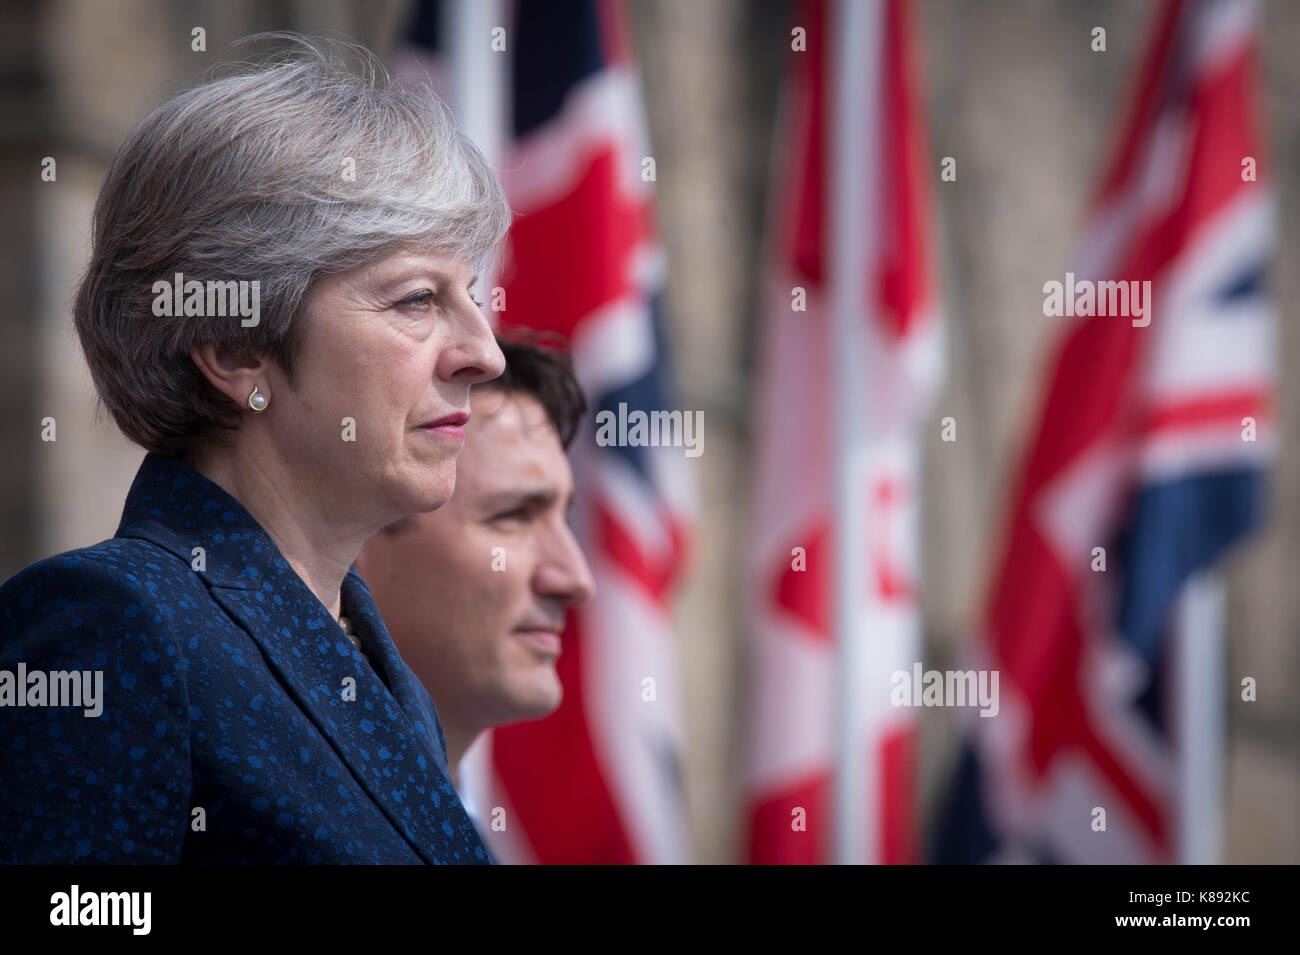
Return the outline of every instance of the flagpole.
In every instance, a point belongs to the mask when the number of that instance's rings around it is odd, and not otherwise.
[[[504,0],[442,0],[441,19],[447,26],[446,50],[450,69],[448,100],[460,129],[480,150],[491,167],[499,169],[507,132],[506,88],[509,53],[492,50],[492,29],[506,26]],[[491,813],[490,800],[494,798],[492,772],[488,756],[491,750],[489,729],[460,761],[461,777],[472,789],[481,820]],[[496,282],[496,275],[481,273],[477,287],[486,299]],[[490,274],[497,264],[492,263],[486,268]],[[494,840],[495,847],[500,850],[500,841]]]
[[[1208,570],[1190,578],[1177,604],[1177,645],[1176,656],[1179,719],[1178,762],[1177,861],[1182,864],[1222,864],[1224,728],[1224,671],[1226,604],[1225,586],[1219,571]]]
[[[505,133],[505,73],[509,53],[492,50],[494,27],[506,28],[503,0],[443,0],[443,20],[448,25],[448,49],[451,68],[450,101],[461,129],[477,146],[493,168],[499,164]],[[508,32],[503,41],[510,43]]]
[[[866,581],[862,439],[870,410],[861,400],[869,304],[866,276],[876,243],[878,170],[865,144],[878,114],[880,3],[840,0],[834,5],[833,55],[826,57],[831,73],[826,79],[833,94],[831,222],[833,231],[832,314],[833,405],[832,498],[834,505],[834,621],[836,648],[834,831],[834,860],[841,864],[863,863],[870,835],[863,824],[867,797],[861,676],[866,653],[860,631],[860,602]]]

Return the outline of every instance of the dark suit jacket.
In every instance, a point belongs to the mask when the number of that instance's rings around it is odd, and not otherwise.
[[[0,705],[0,860],[12,863],[470,863],[491,861],[448,778],[443,731],[428,693],[400,659],[364,583],[352,568],[341,586],[343,603],[369,658],[368,665],[252,516],[224,490],[178,460],[149,454],[138,471],[115,538],[30,565],[0,587],[0,677],[25,662],[30,693],[33,671],[102,670],[102,714],[88,717],[82,707]]]

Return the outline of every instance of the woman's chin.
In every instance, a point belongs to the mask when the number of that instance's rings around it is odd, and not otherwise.
[[[431,512],[440,508],[445,505],[452,495],[449,489],[444,493],[431,493],[428,488],[412,489],[400,502],[404,513],[410,514]]]
[[[443,506],[451,497],[455,488],[455,460],[433,467],[412,467],[399,494],[393,495],[405,513],[422,513],[435,510]]]

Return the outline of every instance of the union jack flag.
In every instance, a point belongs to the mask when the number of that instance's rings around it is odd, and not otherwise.
[[[596,580],[596,596],[569,615],[558,671],[565,693],[559,710],[542,720],[497,729],[480,740],[465,759],[464,774],[483,813],[485,834],[501,861],[573,864],[688,862],[689,850],[681,775],[680,683],[669,598],[685,557],[694,499],[681,447],[597,446],[591,424],[598,412],[677,410],[662,303],[665,264],[653,222],[652,163],[624,6],[615,0],[552,0],[505,5],[509,64],[505,113],[509,123],[499,173],[516,218],[507,240],[500,282],[507,306],[499,316],[502,331],[515,324],[564,336],[591,411],[570,452],[575,476],[574,526]],[[422,8],[412,31],[412,42],[437,50],[440,32],[436,5]],[[506,830],[491,829],[488,811],[505,808]]]
[[[1263,281],[1276,241],[1261,129],[1256,122],[1254,4],[1243,0],[1168,0],[1159,11],[1133,106],[1094,204],[1075,272],[1085,279],[1151,281],[1150,325],[1115,316],[1071,319],[1054,347],[1045,398],[1011,497],[1008,532],[988,601],[976,653],[1001,674],[1001,710],[993,720],[976,719],[937,838],[939,861],[1177,862],[1179,815],[1178,761],[1188,756],[1175,716],[1176,604],[1189,584],[1261,520],[1266,469],[1274,444],[1272,409],[1276,321]],[[1107,810],[1104,832],[1091,825],[1097,806]]]

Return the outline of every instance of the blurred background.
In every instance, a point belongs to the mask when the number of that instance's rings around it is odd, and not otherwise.
[[[692,491],[681,510],[691,538],[667,603],[673,665],[658,673],[660,706],[675,711],[657,726],[676,749],[668,782],[647,780],[635,766],[592,803],[570,792],[563,823],[525,805],[530,794],[505,781],[523,822],[518,857],[546,861],[824,861],[832,808],[820,804],[809,827],[822,848],[812,853],[758,852],[751,751],[758,682],[746,564],[754,539],[757,445],[768,424],[758,412],[767,246],[781,192],[775,156],[798,135],[778,117],[790,81],[791,29],[801,14],[786,0],[631,0],[621,9],[631,46],[609,62],[635,65],[654,177],[648,197],[664,265],[655,310],[668,342],[659,364],[676,397],[665,407],[703,411],[705,452],[674,465]],[[946,334],[946,373],[918,428],[920,457],[919,639],[926,668],[966,667],[995,576],[1017,474],[1036,422],[1060,322],[1043,316],[1043,284],[1071,268],[1162,9],[1156,1],[926,0],[909,6],[917,114],[930,147],[924,161],[935,291]],[[0,264],[4,287],[0,459],[0,578],[41,557],[112,536],[141,455],[96,408],[72,326],[70,302],[87,255],[91,212],[102,176],[124,135],[167,96],[197,81],[231,41],[262,30],[329,31],[361,42],[390,64],[420,42],[436,57],[428,7],[405,0],[174,0],[50,0],[3,3]],[[1264,520],[1221,563],[1226,590],[1220,858],[1227,862],[1300,863],[1300,587],[1300,495],[1296,495],[1300,393],[1290,369],[1300,358],[1294,301],[1300,300],[1300,198],[1300,5],[1274,0],[1258,5],[1257,103],[1280,231],[1270,286],[1278,317],[1275,442]],[[911,849],[887,861],[925,861],[939,842],[967,722],[956,709],[920,708],[908,760]],[[637,822],[637,794],[657,784],[679,789],[680,825]],[[520,0],[519,6],[560,38],[549,48],[558,62],[575,4]],[[634,742],[595,744],[597,770],[606,770]],[[955,415],[960,438],[943,442],[939,422]],[[1239,688],[1245,676],[1258,682],[1258,699],[1243,703]],[[939,177],[941,157],[956,158],[956,181]],[[40,440],[46,417],[57,421],[57,441]],[[56,180],[42,180],[43,158],[57,159]],[[206,30],[205,50],[192,50],[193,28]],[[1098,26],[1105,28],[1105,51],[1093,49]],[[564,744],[529,735],[529,747]]]

